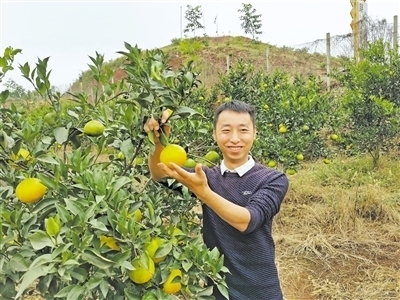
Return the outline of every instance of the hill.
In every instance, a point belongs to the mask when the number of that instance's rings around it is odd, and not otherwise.
[[[326,80],[326,68],[327,62],[326,55],[315,53],[311,54],[303,49],[295,49],[287,47],[278,47],[260,42],[256,42],[248,38],[239,36],[223,36],[219,37],[208,37],[182,40],[176,39],[172,41],[172,44],[161,48],[169,57],[171,67],[175,68],[179,66],[184,62],[188,60],[194,59],[201,73],[199,78],[206,87],[210,87],[218,81],[219,75],[225,73],[229,67],[235,64],[238,60],[242,60],[246,62],[252,62],[256,68],[260,68],[269,72],[273,72],[278,69],[293,74],[300,74],[305,75],[312,74],[321,77],[322,80]],[[70,90],[74,92],[82,89],[89,93],[91,84],[90,81],[89,71],[85,71],[81,75],[79,80],[73,83]],[[123,77],[124,73],[120,68],[123,62],[123,57],[108,62],[114,71],[114,80],[116,81]],[[331,57],[331,69],[340,66],[340,58]]]

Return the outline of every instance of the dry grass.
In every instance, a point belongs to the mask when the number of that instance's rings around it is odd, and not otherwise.
[[[328,166],[321,164],[309,165],[298,173],[290,178],[291,186],[284,205],[275,223],[275,237],[277,248],[277,259],[285,295],[288,300],[334,299],[365,300],[379,300],[400,299],[400,195],[400,170],[396,160],[384,159],[381,169],[375,170],[369,169],[367,159],[347,159]]]

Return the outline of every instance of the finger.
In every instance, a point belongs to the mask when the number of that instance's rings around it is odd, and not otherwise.
[[[173,111],[169,109],[168,109],[164,111],[163,112],[161,118],[161,123],[165,123],[168,119],[170,115],[171,115]]]
[[[179,175],[183,177],[186,177],[192,173],[186,171],[186,170],[182,168],[178,165],[174,163],[170,163],[170,166],[169,167]]]
[[[195,169],[195,173],[200,176],[203,177],[205,176],[205,174],[202,167],[202,164],[196,164]]]
[[[151,130],[159,130],[159,124],[157,120],[156,120],[152,117],[149,122],[149,126]]]
[[[180,176],[175,171],[165,164],[163,163],[159,163],[158,165],[161,170],[168,176],[170,177],[178,180],[178,179]]]
[[[148,123],[145,123],[143,127],[144,131],[147,133],[152,130],[150,129]]]

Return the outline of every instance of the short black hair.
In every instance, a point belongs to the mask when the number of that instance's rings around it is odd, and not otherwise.
[[[239,113],[247,113],[249,114],[254,127],[255,127],[255,123],[256,115],[255,108],[254,106],[249,104],[242,101],[233,99],[233,100],[226,102],[222,104],[215,110],[214,115],[213,124],[214,128],[215,128],[220,114],[224,111],[233,111]]]

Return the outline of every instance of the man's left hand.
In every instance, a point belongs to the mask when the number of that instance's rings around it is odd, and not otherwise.
[[[197,164],[195,168],[195,172],[194,173],[186,171],[186,170],[178,166],[177,164],[171,163],[168,166],[160,162],[159,166],[165,173],[169,177],[176,179],[179,182],[184,185],[190,190],[198,197],[201,199],[201,195],[205,193],[209,188],[207,178],[205,173],[202,168],[202,164]]]

